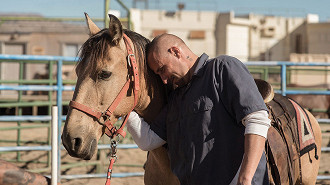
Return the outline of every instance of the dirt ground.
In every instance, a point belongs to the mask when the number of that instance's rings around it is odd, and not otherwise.
[[[109,162],[106,156],[107,150],[102,150],[99,156],[105,160],[101,160],[104,164],[99,166],[93,165],[85,166],[85,164],[89,164],[98,160],[96,154],[91,161],[86,161],[74,158],[68,155],[64,149],[61,153],[62,159],[62,167],[66,167],[70,163],[76,162],[76,167],[68,169],[62,169],[62,175],[83,174],[102,173],[106,173]],[[132,172],[143,172],[143,165],[146,159],[147,153],[138,149],[118,149],[117,156],[118,154],[118,159],[113,168],[113,173]],[[28,162],[16,163],[19,166],[32,171],[35,171],[40,168],[45,170],[38,171],[45,175],[50,175],[50,170],[45,163],[47,160],[48,152],[40,151],[31,151],[29,152],[20,152],[21,160]],[[22,140],[27,141],[46,141],[48,129],[46,128],[36,128],[32,129],[25,129],[21,131]],[[86,179],[82,179],[68,180],[62,179],[61,182],[64,185],[89,185],[104,184],[106,179],[104,178],[90,178]],[[143,176],[138,177],[112,178],[111,184],[116,185],[143,185]],[[320,168],[320,175],[330,175],[330,152],[327,153],[323,152],[321,157]],[[322,134],[323,140],[322,147],[326,146],[330,147],[330,124],[321,124],[321,128],[325,131],[328,130],[328,132]],[[0,140],[6,139],[7,140],[15,140],[17,136],[17,132],[12,130],[5,130],[7,131],[0,130]],[[5,160],[14,161],[16,160],[17,154],[15,153],[0,153],[0,158]],[[16,123],[4,123],[0,123],[0,127],[16,126]],[[1,141],[0,146],[16,146],[16,143],[7,143]],[[319,184],[330,184],[330,180],[321,180],[316,183]],[[27,143],[23,145],[29,146],[38,145],[39,144]],[[26,126],[31,125],[31,123],[24,123],[21,125]]]

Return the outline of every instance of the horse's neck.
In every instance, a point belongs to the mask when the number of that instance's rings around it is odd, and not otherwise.
[[[147,122],[153,121],[160,112],[162,108],[165,104],[165,90],[164,86],[161,81],[157,80],[155,79],[157,78],[152,78],[148,81],[151,83],[147,84],[145,80],[142,80],[141,89],[139,101],[138,105],[139,105],[135,110],[138,114],[144,118]]]

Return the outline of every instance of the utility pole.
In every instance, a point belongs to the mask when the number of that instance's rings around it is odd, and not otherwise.
[[[109,27],[109,19],[108,12],[109,8],[110,0],[104,0],[104,27],[107,28]]]

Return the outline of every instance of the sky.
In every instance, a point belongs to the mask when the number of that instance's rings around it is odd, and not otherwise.
[[[243,14],[252,13],[266,15],[272,15],[290,17],[306,17],[307,13],[318,14],[321,22],[330,22],[330,0],[137,0],[136,7],[139,8],[146,8],[146,4],[142,1],[148,1],[148,9],[161,9],[171,11],[177,10],[177,3],[185,3],[185,10],[202,10],[222,12],[234,11],[237,14]],[[39,14],[46,17],[61,17],[84,18],[84,12],[86,12],[93,18],[104,18],[104,0],[0,0],[0,14],[17,13]],[[120,10],[123,16],[126,13],[116,0],[110,0],[110,9]],[[133,7],[133,0],[121,0],[127,7]]]

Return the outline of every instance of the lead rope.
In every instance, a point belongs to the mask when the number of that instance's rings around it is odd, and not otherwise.
[[[128,52],[128,56],[127,58],[129,66],[132,68],[133,77],[132,81],[134,82],[133,88],[134,94],[134,105],[131,111],[126,115],[120,128],[113,133],[118,138],[117,141],[111,138],[114,138],[110,136],[111,140],[110,145],[111,150],[110,157],[110,163],[108,169],[107,175],[107,179],[105,185],[110,185],[111,176],[112,174],[112,170],[113,166],[117,159],[117,154],[116,156],[117,150],[117,143],[119,143],[120,135],[124,138],[126,135],[125,131],[123,130],[130,114],[133,110],[134,108],[137,104],[139,88],[139,79],[137,63],[135,57],[135,56],[129,43],[130,39],[126,34],[123,34],[124,42],[125,40],[127,50]]]
[[[119,141],[119,135],[118,137],[118,141],[114,140],[111,141],[110,146],[111,149],[110,154],[110,163],[108,169],[107,175],[107,179],[105,185],[109,185],[112,183],[110,183],[112,172],[112,170],[113,166],[117,159],[117,154],[116,156],[117,150],[117,144]]]

